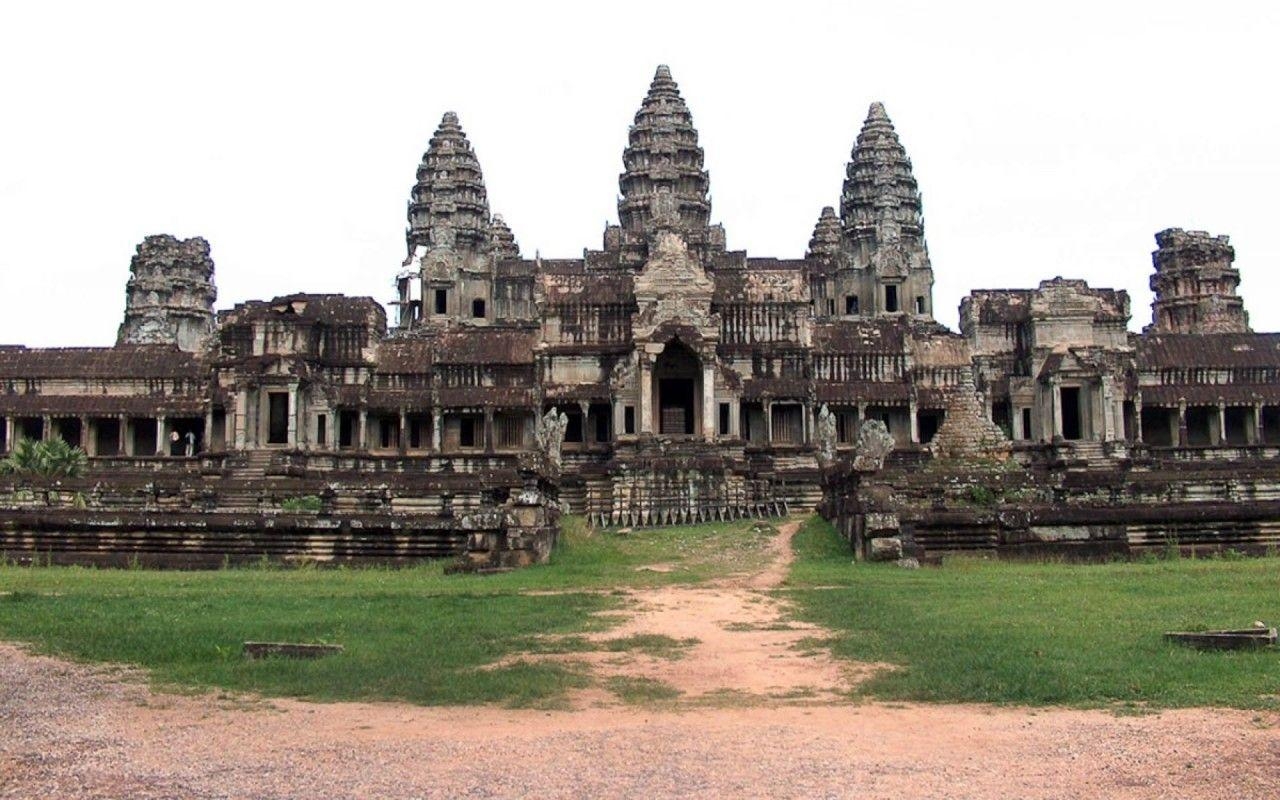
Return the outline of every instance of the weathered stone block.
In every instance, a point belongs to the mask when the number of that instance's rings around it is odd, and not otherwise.
[[[901,539],[897,537],[880,537],[869,540],[869,558],[874,561],[897,561],[903,557],[903,548]]]

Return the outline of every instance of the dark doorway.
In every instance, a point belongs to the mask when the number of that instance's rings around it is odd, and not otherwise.
[[[696,416],[699,379],[699,361],[694,353],[677,340],[667,345],[655,364],[655,373],[658,396],[657,408],[659,413],[658,432],[665,435],[693,435],[696,429]]]
[[[897,286],[893,285],[885,285],[885,312],[895,313],[899,311],[899,303]]]
[[[16,427],[18,431],[18,438],[23,438],[36,441],[44,439],[44,426],[43,419],[39,417],[33,418],[22,418],[18,420]]]
[[[83,432],[80,420],[77,418],[62,418],[54,421],[53,426],[55,436],[61,439],[68,444],[77,447],[82,446],[82,436]]]
[[[1063,387],[1060,391],[1061,402],[1062,428],[1063,438],[1067,440],[1078,440],[1082,438],[1080,398],[1080,389],[1076,387]]]
[[[1217,416],[1217,408],[1208,406],[1189,406],[1186,411],[1187,444],[1191,446],[1209,446],[1214,443],[1212,431],[1214,426],[1211,420]]]
[[[1247,445],[1250,437],[1249,431],[1253,427],[1252,420],[1252,408],[1236,407],[1226,408],[1224,414],[1225,430],[1223,438],[1225,443],[1229,445]]]
[[[339,448],[349,448],[353,446],[353,431],[355,427],[355,412],[349,411],[338,411],[338,444]]]
[[[286,444],[288,437],[288,394],[281,392],[270,392],[268,396],[268,444]]]
[[[1022,439],[1029,440],[1032,438],[1032,410],[1029,408],[1023,408],[1021,413],[1022,415]]]
[[[945,410],[918,411],[918,432],[920,443],[925,444],[931,442],[936,435],[945,417]]]
[[[1177,414],[1175,410],[1158,407],[1144,407],[1140,413],[1142,442],[1151,446],[1162,447],[1169,447],[1175,445],[1177,440]]]

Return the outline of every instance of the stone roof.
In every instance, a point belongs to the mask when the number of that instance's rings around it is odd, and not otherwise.
[[[200,396],[176,395],[114,395],[0,394],[0,415],[29,416],[48,414],[55,416],[66,415],[91,415],[114,416],[118,415],[145,416],[159,414],[176,415],[180,414],[203,415],[207,400]]]
[[[489,209],[485,185],[479,163],[455,113],[446,111],[417,169],[417,181],[412,189],[408,213],[409,229],[407,233],[408,250],[411,256],[417,247],[451,246],[478,251],[488,248],[491,237]]]
[[[370,325],[378,329],[379,334],[385,332],[386,324],[385,311],[377,301],[370,297],[350,297],[338,294],[318,294],[299,293],[276,297],[269,301],[255,300],[237,304],[232,310],[219,312],[219,323],[224,325],[263,320],[278,320],[286,318],[302,322],[312,322],[331,326]]]
[[[1137,363],[1140,369],[1213,367],[1224,368],[1280,367],[1280,333],[1253,334],[1249,333],[1223,333],[1219,334],[1146,334],[1134,337]]]
[[[120,345],[112,348],[43,348],[29,349],[21,346],[0,348],[0,378],[31,379],[81,378],[98,379],[196,378],[204,373],[200,360],[194,354],[182,351],[173,345]]]
[[[881,353],[900,354],[905,351],[906,327],[896,320],[844,320],[815,325],[813,331],[813,348],[816,353]]]
[[[892,222],[906,244],[919,245],[923,243],[922,203],[911,163],[882,104],[877,101],[871,105],[850,157],[842,192],[840,214],[845,231],[855,239],[877,243],[880,229],[885,222]]]
[[[435,340],[434,359],[435,364],[533,364],[533,349],[539,338],[537,330],[516,329],[472,328],[474,329],[450,330],[441,333]]]

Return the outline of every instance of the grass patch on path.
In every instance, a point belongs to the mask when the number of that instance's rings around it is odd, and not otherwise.
[[[563,651],[588,650],[581,634],[606,629],[612,622],[599,613],[625,610],[625,596],[616,590],[675,583],[695,583],[752,566],[764,557],[768,533],[752,531],[753,521],[638,531],[625,535],[591,532],[577,518],[568,518],[562,543],[549,564],[490,576],[444,575],[441,562],[396,569],[241,568],[191,572],[0,566],[0,639],[28,642],[39,651],[84,661],[122,663],[144,667],[159,684],[203,689],[214,688],[323,700],[401,700],[423,704],[555,705],[568,689],[586,686],[590,678],[571,664],[518,659],[534,640],[564,638]],[[278,659],[244,661],[240,647],[245,640],[341,643],[344,653],[312,661]],[[678,657],[686,642],[634,637],[608,647]],[[659,562],[673,566],[670,572],[637,571],[637,567]]]
[[[860,692],[882,699],[928,701],[1147,707],[1225,706],[1280,710],[1280,651],[1202,652],[1164,642],[1161,634],[1168,630],[1244,627],[1259,619],[1275,626],[1280,620],[1280,559],[1196,559],[1104,564],[1035,563],[951,559],[940,568],[905,570],[892,565],[853,564],[849,550],[826,522],[814,517],[794,539],[797,558],[786,584],[798,617],[833,631],[832,651],[841,658],[899,665],[863,683]]]

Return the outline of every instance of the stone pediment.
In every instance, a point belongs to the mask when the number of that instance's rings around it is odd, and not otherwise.
[[[676,326],[695,329],[703,340],[718,340],[719,324],[710,311],[715,283],[696,258],[691,256],[683,239],[676,233],[664,232],[659,234],[648,261],[633,283],[638,310],[633,325],[633,338],[638,341],[650,340],[658,328]]]

